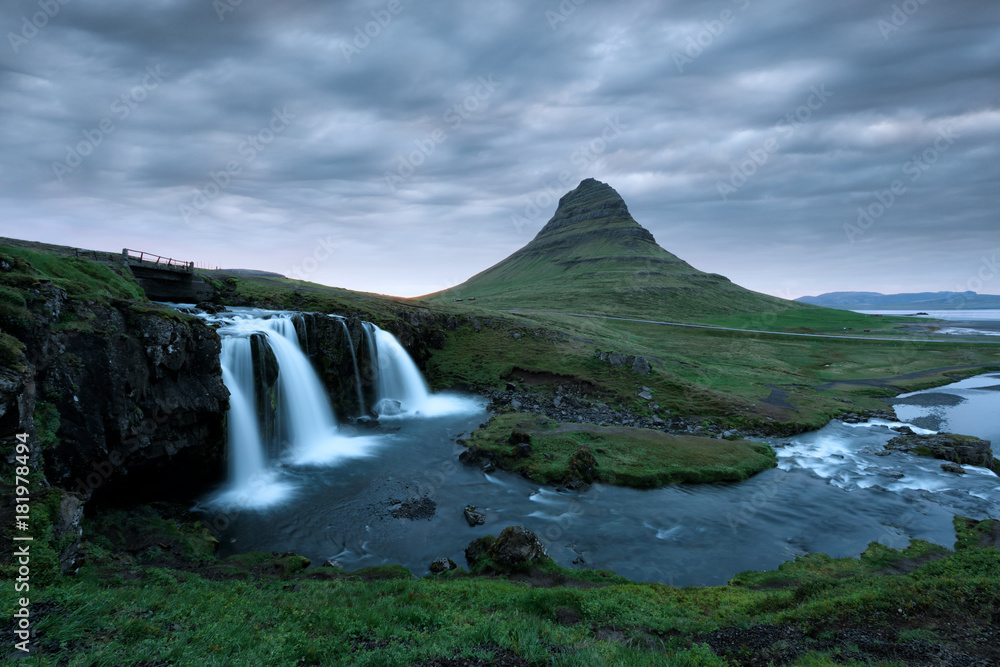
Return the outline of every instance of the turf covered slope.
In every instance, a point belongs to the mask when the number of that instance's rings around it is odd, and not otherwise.
[[[474,298],[476,307],[495,309],[525,309],[673,320],[689,320],[735,314],[772,312],[809,307],[744,289],[720,275],[701,272],[659,246],[650,232],[634,221],[621,197],[610,185],[588,178],[561,198],[554,216],[530,243],[499,263],[455,287],[423,298],[436,302]]]

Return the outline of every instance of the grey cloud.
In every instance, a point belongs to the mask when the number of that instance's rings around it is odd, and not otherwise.
[[[354,289],[414,295],[458,283],[525,244],[555,209],[554,197],[592,175],[618,188],[635,216],[667,248],[701,269],[722,273],[750,287],[784,296],[844,289],[950,289],[976,266],[983,249],[1000,245],[995,233],[1000,123],[997,50],[1000,8],[990,1],[925,2],[884,36],[894,3],[802,3],[754,0],[712,3],[585,2],[566,17],[552,18],[560,3],[358,2],[231,0],[221,19],[211,1],[193,0],[146,4],[95,1],[67,4],[17,52],[0,43],[0,148],[0,233],[83,246],[138,246],[196,259],[289,272],[323,238],[337,238],[337,251],[309,278]],[[949,123],[962,135],[913,182],[903,168]],[[896,179],[907,189],[853,242],[844,229]],[[724,201],[718,189],[769,138],[779,147]],[[275,109],[286,109],[295,118],[252,156],[240,146],[266,128]],[[194,217],[180,212],[233,160],[239,168]],[[456,123],[448,111],[475,94],[479,77],[492,77],[501,84]],[[3,24],[5,35],[38,9],[37,2],[16,2]],[[128,98],[152,66],[167,74],[140,102]],[[75,149],[90,150],[60,181],[53,167]],[[817,108],[802,111],[816,85],[834,93]],[[105,117],[115,124],[98,145],[86,146]],[[412,161],[412,174],[389,187],[401,159]],[[601,130],[614,118],[626,128],[605,142]],[[700,51],[678,67],[690,39],[701,40]]]

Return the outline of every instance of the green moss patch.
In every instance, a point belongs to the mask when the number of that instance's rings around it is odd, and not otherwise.
[[[70,297],[107,303],[109,299],[146,301],[145,293],[131,275],[125,272],[118,273],[105,264],[88,259],[62,256],[27,249],[0,246],[0,258],[12,265],[12,271],[0,275],[0,284],[21,289],[38,287],[44,281],[49,281],[57,287],[66,291]]]

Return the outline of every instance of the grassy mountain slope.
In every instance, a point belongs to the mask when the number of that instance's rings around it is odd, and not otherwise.
[[[555,215],[530,243],[499,263],[455,287],[423,298],[437,303],[475,296],[477,307],[493,309],[533,309],[688,321],[744,313],[771,313],[789,309],[803,310],[811,307],[744,289],[720,275],[702,272],[660,247],[652,235],[632,218],[624,201],[611,186],[588,178],[561,199]]]

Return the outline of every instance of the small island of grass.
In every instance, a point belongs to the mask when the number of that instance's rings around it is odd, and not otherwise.
[[[597,481],[615,485],[648,488],[674,483],[701,483],[742,481],[757,473],[777,465],[776,455],[769,445],[757,442],[671,434],[649,429],[573,423],[559,423],[541,415],[522,413],[510,413],[493,417],[485,427],[474,432],[465,443],[470,449],[461,456],[466,463],[481,462],[523,475],[540,483],[552,484]]]

